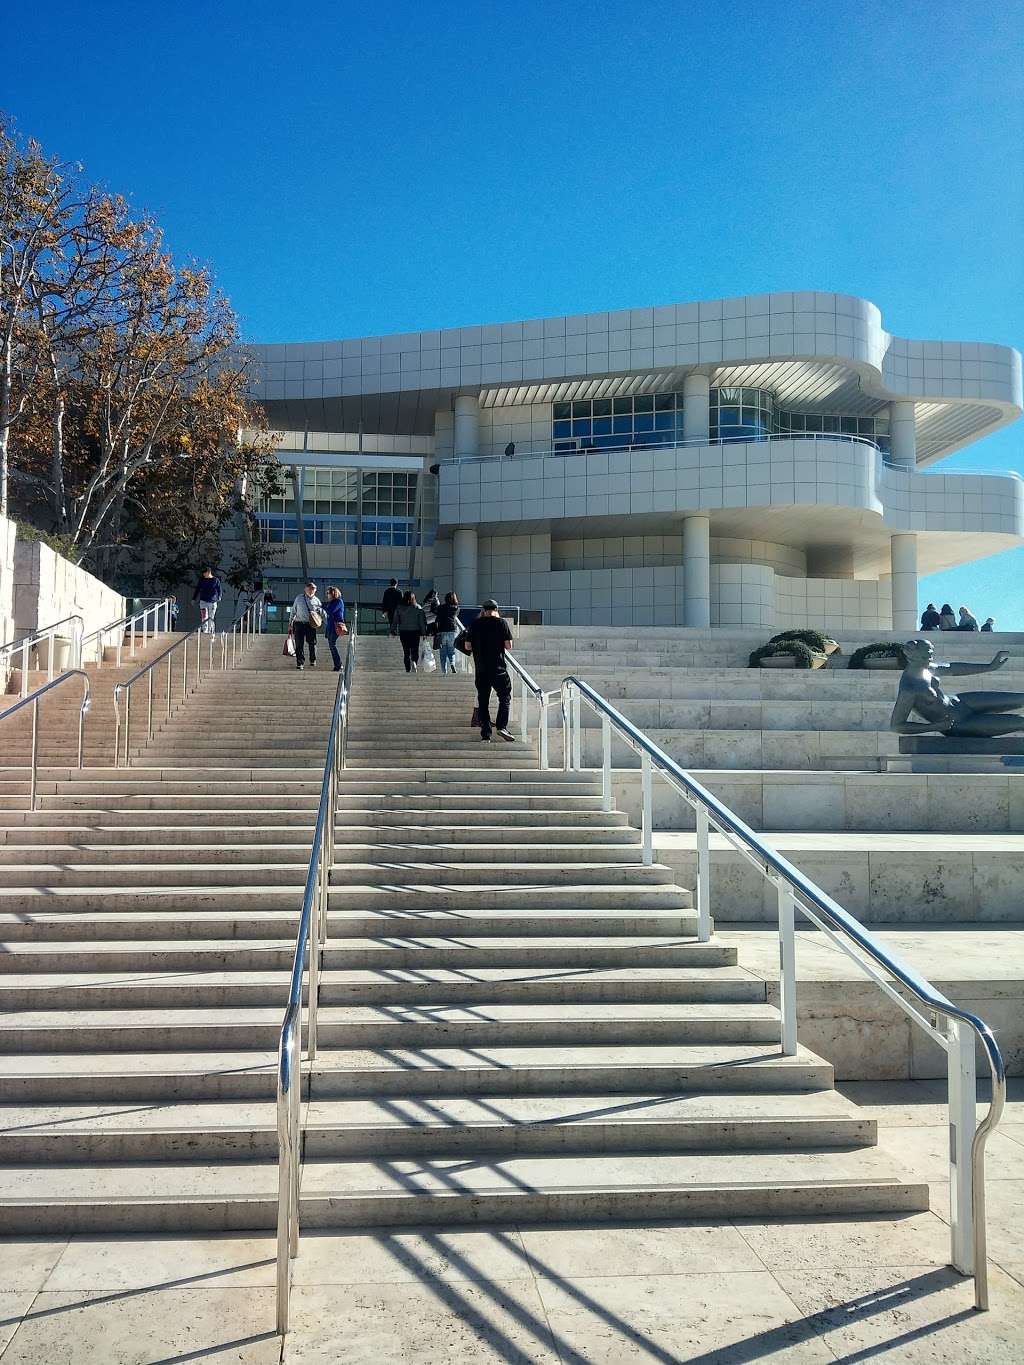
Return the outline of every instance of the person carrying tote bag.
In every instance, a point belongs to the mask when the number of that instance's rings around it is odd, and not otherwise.
[[[340,590],[332,586],[326,590],[324,634],[333,660],[333,671],[340,671],[342,666],[338,648],[338,640],[349,632],[345,623],[345,607]]]

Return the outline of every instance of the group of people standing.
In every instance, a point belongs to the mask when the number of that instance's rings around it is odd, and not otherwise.
[[[418,671],[424,640],[431,639],[442,675],[456,673],[456,652],[473,656],[477,697],[477,711],[482,741],[489,742],[495,730],[506,742],[515,742],[509,728],[511,683],[505,654],[513,638],[508,624],[500,615],[497,602],[490,598],[483,602],[478,616],[463,630],[459,616],[459,600],[454,591],[448,591],[442,602],[436,590],[431,589],[420,605],[413,590],[401,592],[397,579],[392,579],[382,598],[381,610],[388,619],[390,634],[401,640],[405,672],[412,675]],[[493,727],[490,716],[491,692],[497,697],[497,714]]]
[[[933,603],[929,603],[921,616],[921,631],[931,631],[994,632],[994,617],[988,617],[980,627],[977,619],[966,606],[961,606],[957,617],[950,604],[943,604],[940,611]]]

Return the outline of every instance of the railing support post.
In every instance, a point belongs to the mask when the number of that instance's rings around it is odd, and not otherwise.
[[[696,813],[697,847],[697,894],[698,940],[702,942],[709,942],[711,935],[710,858],[709,824],[707,808],[698,801]]]
[[[605,812],[610,812],[613,808],[611,753],[612,730],[609,717],[603,715],[602,720],[602,807]]]
[[[795,941],[795,906],[792,888],[786,883],[780,880],[777,886],[780,968],[781,1051],[784,1056],[795,1056],[797,1051],[797,999]]]
[[[26,637],[21,650],[21,685],[20,694],[21,698],[25,698],[28,694],[29,689],[28,684],[28,666],[29,654],[28,635]]]
[[[549,708],[545,699],[539,702],[540,707],[539,728],[539,736],[540,770],[545,771],[549,769]]]
[[[972,1148],[976,1126],[976,1081],[974,1036],[970,1027],[962,1021],[951,1020],[948,1027],[949,1049],[947,1054],[950,1134],[950,1198],[951,1262],[960,1273],[968,1275],[975,1273]]]
[[[521,740],[525,742],[528,736],[528,694],[525,680],[521,684],[519,716],[520,724],[520,734]]]
[[[644,751],[642,755],[642,859],[644,865],[649,866],[653,864],[653,824],[652,801],[652,764],[650,755]]]
[[[130,725],[130,712],[131,688],[127,687],[125,693],[125,714],[124,737],[124,765],[127,769],[129,765]]]
[[[32,709],[31,764],[30,785],[30,810],[35,811],[37,802],[37,771],[38,749],[38,715],[39,703],[38,698],[33,702]]]
[[[571,711],[572,747],[572,768],[578,772],[582,767],[582,715],[581,698],[578,690],[575,686],[572,690],[570,707]]]
[[[151,668],[147,675],[148,685],[148,706],[147,729],[147,739],[152,742],[153,736],[153,711],[154,689],[154,670]]]

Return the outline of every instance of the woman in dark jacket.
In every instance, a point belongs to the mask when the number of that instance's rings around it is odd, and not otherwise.
[[[448,671],[454,674],[456,670],[454,643],[458,629],[458,598],[454,592],[447,592],[443,604],[439,604],[436,610],[435,628],[440,656],[440,670],[442,674]]]
[[[340,671],[342,666],[337,646],[339,635],[338,626],[345,624],[345,606],[340,590],[336,587],[329,587],[326,592],[324,618],[324,632],[333,661],[333,671]]]
[[[411,591],[407,591],[395,614],[395,622],[403,648],[405,672],[411,673],[416,671],[418,662],[422,637],[427,633],[428,626],[426,614],[421,606],[417,604],[415,594]]]
[[[950,604],[943,604],[940,615],[939,629],[943,631],[957,630],[957,618]]]

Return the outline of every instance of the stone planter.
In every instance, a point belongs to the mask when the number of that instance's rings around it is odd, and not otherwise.
[[[874,656],[864,660],[864,668],[870,670],[893,671],[899,671],[901,667],[900,662],[897,658],[888,656]]]
[[[777,655],[764,657],[759,660],[758,666],[762,668],[794,668],[798,667],[796,658],[792,655]],[[825,667],[828,661],[827,656],[823,654],[813,653],[811,668],[818,669]]]
[[[35,650],[38,660],[36,667],[41,670],[49,670],[52,650],[52,670],[54,674],[60,673],[68,668],[71,660],[72,639],[61,636],[53,636],[39,643]]]

